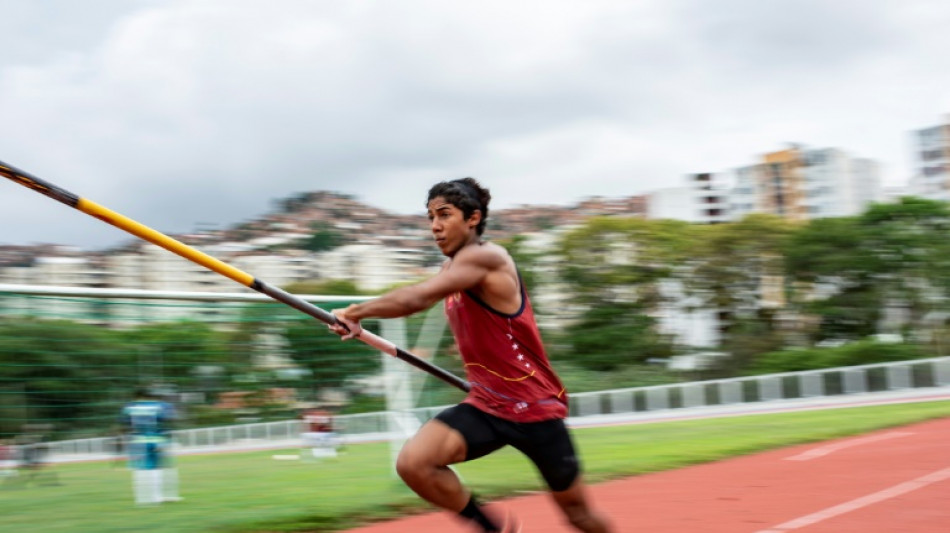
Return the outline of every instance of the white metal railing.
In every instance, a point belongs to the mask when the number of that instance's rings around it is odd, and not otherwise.
[[[950,387],[950,356],[896,362],[663,385],[580,393],[571,395],[570,416],[580,418],[607,415],[631,414],[699,407],[756,404],[814,398],[842,397],[879,392]],[[224,448],[296,446],[302,429],[298,419],[279,421],[173,431],[174,442],[179,452]],[[391,435],[389,417],[412,415],[422,422],[432,418],[446,406],[414,408],[405,413],[379,412],[336,416],[335,421],[344,440],[352,442],[398,438],[403,435]],[[48,443],[52,454],[74,456],[116,454],[115,438],[105,437],[52,442]]]
[[[714,380],[592,392],[576,393],[571,396],[571,416],[586,416],[695,407],[778,401],[950,386],[950,356],[875,364]]]

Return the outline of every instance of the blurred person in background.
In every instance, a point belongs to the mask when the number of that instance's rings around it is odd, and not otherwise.
[[[301,436],[304,447],[309,451],[308,455],[313,458],[336,457],[339,443],[339,439],[334,426],[334,417],[330,411],[323,409],[307,409],[302,414],[303,431]]]
[[[148,389],[140,389],[135,392],[134,399],[123,408],[121,418],[122,425],[129,434],[127,446],[129,454],[130,466],[133,472],[133,485],[135,501],[138,505],[155,504],[171,501],[179,501],[177,471],[170,462],[171,424],[175,417],[174,409],[170,403],[162,401]]]
[[[0,440],[0,477],[5,478],[17,476],[17,452],[16,448],[13,444],[12,440],[5,440]]]
[[[345,340],[360,337],[362,318],[397,318],[417,313],[444,299],[444,308],[472,388],[463,402],[444,411],[425,424],[403,447],[397,460],[396,470],[409,487],[425,500],[456,515],[485,532],[519,533],[522,528],[512,512],[500,517],[483,509],[449,465],[482,457],[510,444],[533,461],[569,523],[577,530],[589,533],[607,533],[612,531],[605,518],[590,508],[575,448],[564,420],[568,412],[567,394],[546,355],[528,296],[514,261],[503,247],[481,240],[488,214],[489,192],[471,177],[438,183],[429,190],[427,204],[430,228],[439,249],[447,258],[438,274],[420,283],[396,289],[376,299],[333,311],[340,323],[329,327]]]
[[[56,472],[47,468],[50,449],[44,438],[53,428],[48,424],[25,424],[22,429],[22,433],[14,441],[14,445],[9,453],[12,466],[16,469],[13,473],[7,476],[5,486],[22,488],[32,482],[39,486],[60,486],[59,478]]]

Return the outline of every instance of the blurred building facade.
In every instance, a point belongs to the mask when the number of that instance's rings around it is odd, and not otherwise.
[[[661,189],[648,194],[646,217],[654,219],[667,218],[702,224],[713,224],[739,220],[748,214],[757,213],[773,214],[791,220],[800,220],[857,215],[873,202],[884,200],[878,163],[869,159],[852,157],[842,150],[834,148],[808,149],[795,145],[786,149],[764,154],[758,162],[721,173],[698,173],[687,176],[687,185]]]
[[[914,159],[916,167],[912,176],[909,191],[912,195],[934,200],[945,201],[950,201],[950,116],[948,116],[944,124],[920,129],[913,132]]]
[[[835,148],[810,149],[795,145],[783,150],[767,153],[755,164],[735,169],[733,173],[734,184],[730,192],[729,219],[737,220],[751,213],[768,213],[792,220],[805,220],[858,215],[872,203],[882,201],[884,197],[881,182],[879,163],[869,159],[852,157],[842,150]]]
[[[702,224],[714,224],[729,221],[729,207],[731,191],[723,185],[723,176],[710,173],[700,173],[687,176],[687,186],[666,188],[654,191],[647,196],[646,218],[655,219],[671,219]]]

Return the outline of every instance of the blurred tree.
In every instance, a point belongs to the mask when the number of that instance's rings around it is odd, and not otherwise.
[[[778,329],[774,310],[784,305],[784,267],[783,244],[794,229],[791,224],[777,216],[754,214],[732,223],[692,227],[697,244],[692,250],[689,268],[682,271],[682,280],[689,293],[701,302],[699,306],[715,310],[719,315],[721,344],[732,356],[726,364],[734,369],[742,368],[758,353],[779,348],[782,342],[780,336],[771,334]]]
[[[321,388],[335,388],[343,384],[347,379],[363,376],[378,370],[380,365],[378,353],[361,342],[341,342],[338,336],[328,331],[325,325],[315,319],[300,315],[291,317],[282,324],[281,335],[286,339],[288,352],[294,362],[311,372],[309,386],[311,392],[315,397]],[[365,294],[350,280],[328,279],[294,283],[287,286],[286,290],[294,294],[337,296],[359,296]],[[333,302],[332,305],[317,303],[320,307],[328,310],[346,306],[350,302]]]
[[[356,296],[368,294],[360,290],[355,283],[349,280],[337,279],[320,280],[298,282],[287,285],[284,289],[291,293],[299,295],[315,295],[338,296]]]
[[[128,361],[135,366],[140,381],[165,381],[176,384],[182,388],[196,388],[200,383],[199,375],[194,372],[196,368],[202,366],[221,366],[228,375],[247,371],[254,363],[247,356],[250,352],[244,349],[235,351],[228,340],[228,335],[213,328],[210,324],[189,320],[182,320],[176,322],[147,324],[121,333],[122,340],[129,348]]]
[[[0,391],[4,416],[0,418],[0,436],[10,436],[20,431],[20,426],[25,423],[52,423],[56,432],[63,433],[73,430],[92,430],[111,427],[115,422],[117,404],[110,400],[115,390],[122,390],[135,373],[131,351],[120,342],[116,333],[103,328],[59,320],[25,319],[1,319],[0,324]]]
[[[950,241],[947,237],[950,226],[950,206],[945,202],[909,197],[905,197],[895,204],[873,204],[860,219],[866,235],[865,243],[874,260],[871,264],[876,282],[884,292],[885,304],[902,306],[908,313],[907,329],[920,332],[924,327],[924,319],[927,314],[938,309],[946,309],[945,301],[950,285]]]
[[[665,358],[673,355],[672,341],[668,336],[658,333],[655,320],[636,304],[628,303],[608,303],[593,307],[584,312],[580,320],[567,328],[567,336],[573,349],[559,355],[559,359],[569,361],[585,369],[600,371],[614,371],[635,363],[643,363],[652,358]]]
[[[316,221],[311,224],[312,234],[300,244],[301,248],[313,252],[320,252],[330,250],[343,245],[346,241],[345,235],[341,232],[333,227],[330,223],[323,221]]]
[[[602,217],[589,220],[585,225],[565,235],[560,244],[559,255],[564,258],[561,274],[564,281],[568,282],[582,304],[589,306],[610,302],[635,302],[647,308],[655,306],[663,298],[659,286],[661,281],[674,278],[678,270],[682,268],[695,242],[688,223],[674,220],[646,220],[635,218]]]
[[[876,279],[880,266],[869,245],[866,230],[857,217],[815,219],[800,228],[785,242],[786,272],[795,283],[791,284],[791,298],[803,312],[818,317],[817,327],[807,335],[811,344],[826,339],[859,339],[876,332],[884,304],[882,291]]]
[[[526,245],[527,238],[522,235],[516,235],[510,238],[499,241],[497,243],[505,248],[512,257],[518,267],[523,282],[530,294],[539,281],[539,277],[537,272],[538,262],[540,255],[536,252],[530,250]],[[537,307],[535,304],[535,309],[537,312]]]
[[[744,372],[750,375],[801,371],[897,361],[928,357],[918,345],[895,343],[881,343],[868,340],[863,340],[834,347],[819,347],[786,349],[763,354]]]
[[[787,242],[788,272],[805,285],[797,300],[805,302],[805,309],[821,316],[821,325],[812,340],[840,337],[856,340],[877,331],[885,309],[890,308],[906,310],[906,329],[918,332],[925,328],[925,317],[936,311],[946,311],[944,302],[950,286],[950,243],[946,237],[950,224],[950,211],[946,203],[909,197],[892,204],[874,204],[860,217],[813,220]]]
[[[326,326],[312,319],[303,319],[289,322],[285,328],[284,335],[288,342],[288,349],[293,360],[298,364],[311,372],[312,385],[315,389],[340,387],[348,379],[361,377],[380,371],[381,365],[379,351],[358,341],[341,342],[339,336],[327,331]]]
[[[565,259],[560,266],[561,279],[566,282],[581,313],[580,319],[565,332],[564,340],[570,347],[571,352],[557,355],[587,367],[606,370],[644,361],[649,358],[668,356],[672,350],[672,341],[657,331],[657,321],[649,314],[671,297],[661,287],[662,283],[675,279],[677,272],[683,267],[694,242],[688,223],[670,220],[649,221],[636,218],[606,217],[591,219],[583,226],[567,234],[560,243],[558,255]]]

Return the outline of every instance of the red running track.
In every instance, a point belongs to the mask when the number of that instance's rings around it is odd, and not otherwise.
[[[686,468],[607,482],[592,486],[590,491],[597,508],[609,515],[617,532],[682,533],[944,533],[950,531],[950,418],[946,418],[822,443],[795,446]],[[562,522],[560,514],[547,495],[540,494],[513,498],[493,504],[511,509],[524,521],[524,533],[566,533],[574,531]],[[350,530],[350,533],[448,533],[472,531],[448,513],[436,512]]]

